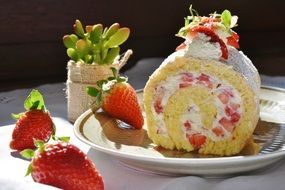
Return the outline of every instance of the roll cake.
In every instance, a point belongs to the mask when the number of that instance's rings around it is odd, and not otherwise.
[[[260,80],[258,72],[248,57],[236,49],[240,48],[238,44],[239,36],[231,29],[236,25],[237,17],[232,16],[230,12],[226,10],[221,14],[212,14],[208,17],[197,16],[190,8],[191,16],[186,17],[185,26],[179,31],[178,36],[182,37],[186,40],[169,57],[165,59],[158,69],[151,75],[145,87],[143,96],[149,136],[156,144],[168,149],[175,149],[189,151],[197,150],[200,154],[212,154],[221,156],[238,154],[243,148],[252,134],[258,121],[259,115],[259,98]]]

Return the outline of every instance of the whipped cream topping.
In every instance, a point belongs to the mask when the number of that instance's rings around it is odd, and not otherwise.
[[[193,39],[192,40],[186,39],[185,43],[186,45],[185,52],[185,56],[188,57],[192,56],[193,57],[204,59],[208,59],[219,60],[222,54],[219,43],[215,42],[216,43],[210,42],[210,37],[202,33],[198,33],[196,37]]]

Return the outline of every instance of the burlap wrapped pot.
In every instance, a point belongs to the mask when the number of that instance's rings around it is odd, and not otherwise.
[[[68,71],[67,82],[66,81],[67,90],[66,88],[67,98],[68,120],[73,122],[83,113],[90,108],[95,99],[94,97],[90,97],[86,92],[86,87],[91,86],[96,87],[96,82],[99,80],[106,79],[112,75],[111,67],[115,67],[118,70],[120,70],[124,64],[125,64],[132,52],[131,50],[128,50],[121,59],[113,64],[109,65],[87,64],[75,62],[71,60],[69,61],[67,67]]]

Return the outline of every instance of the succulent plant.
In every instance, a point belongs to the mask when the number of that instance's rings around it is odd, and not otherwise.
[[[73,26],[75,34],[65,35],[63,38],[63,42],[67,50],[67,54],[70,58],[76,62],[79,62],[89,64],[95,63],[96,64],[112,64],[119,55],[120,51],[120,45],[122,44],[128,39],[130,32],[129,28],[125,27],[121,28],[119,24],[117,23],[112,24],[109,28],[107,27],[103,28],[103,24],[88,25],[84,28],[82,24],[78,19]]]

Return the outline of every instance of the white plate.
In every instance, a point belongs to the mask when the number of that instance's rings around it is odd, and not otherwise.
[[[275,89],[267,87],[263,87],[261,91],[261,119],[255,131],[253,139],[256,144],[246,147],[240,155],[228,157],[216,157],[209,155],[206,156],[193,153],[189,153],[178,151],[167,150],[156,146],[147,136],[146,126],[141,130],[135,130],[123,128],[123,124],[102,112],[94,113],[90,110],[87,111],[80,116],[75,123],[74,131],[76,136],[82,141],[95,149],[106,153],[113,156],[123,164],[129,167],[147,172],[168,175],[193,175],[214,176],[227,175],[260,169],[276,162],[285,156],[285,92],[280,89]],[[141,99],[141,93],[138,93],[139,98]],[[257,153],[256,143],[259,147]]]

